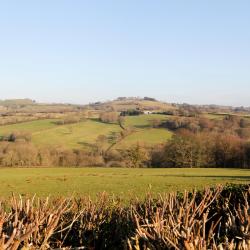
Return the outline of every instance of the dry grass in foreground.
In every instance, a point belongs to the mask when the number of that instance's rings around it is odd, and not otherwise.
[[[0,249],[53,249],[57,248],[76,249],[182,249],[190,250],[223,249],[240,249],[245,250],[250,248],[250,211],[249,207],[250,201],[250,190],[248,185],[240,186],[228,186],[224,188],[219,186],[214,189],[207,189],[202,192],[189,192],[167,194],[154,199],[149,193],[144,202],[137,200],[131,201],[129,206],[123,206],[119,200],[111,200],[106,194],[102,194],[97,201],[93,202],[89,197],[65,200],[57,199],[52,200],[35,198],[31,199],[25,199],[13,197],[11,201],[1,202],[0,211]]]

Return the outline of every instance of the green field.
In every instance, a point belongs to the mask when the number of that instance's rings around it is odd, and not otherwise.
[[[112,124],[107,124],[103,123],[93,120],[87,120],[87,121],[74,124],[66,125],[60,125],[48,130],[39,132],[32,135],[32,139],[35,144],[40,145],[63,145],[64,147],[75,148],[86,147],[96,142],[97,137],[100,135],[104,135],[110,138],[112,134],[121,131],[120,125]]]
[[[68,148],[88,148],[95,143],[99,135],[105,135],[108,139],[105,146],[108,148],[110,144],[114,143],[113,137],[122,130],[118,124],[113,124],[103,123],[95,119],[87,119],[86,121],[73,124],[63,125],[55,125],[56,120],[48,119],[43,120],[39,120],[28,122],[19,123],[11,125],[0,126],[0,135],[7,135],[13,132],[29,132],[32,136],[32,141],[35,145],[42,146],[52,145],[55,146],[62,146]],[[166,119],[166,116],[160,115],[140,115],[142,116],[126,117],[125,120],[125,127],[133,127],[133,132],[123,140],[118,143],[117,147],[126,147],[139,142],[147,144],[155,144],[164,142],[171,138],[172,133],[165,129],[152,129],[150,126],[151,121],[154,119],[162,120]]]
[[[18,131],[21,132],[28,132],[33,133],[42,131],[50,129],[56,127],[56,125],[52,122],[56,121],[52,119],[46,119],[44,120],[40,120],[25,122],[8,125],[0,126],[0,135],[5,135],[14,132]]]
[[[93,198],[97,193],[105,191],[111,194],[117,195],[125,200],[135,196],[142,197],[149,189],[151,185],[151,191],[155,193],[163,193],[172,191],[197,188],[200,189],[208,185],[215,185],[219,183],[223,184],[230,183],[250,183],[250,170],[232,169],[133,169],[111,168],[12,168],[2,168],[0,171],[0,197],[9,197],[13,191],[16,194],[45,196],[49,195],[54,196],[91,195]]]
[[[98,121],[90,119],[84,122],[80,122],[75,124],[63,125],[56,125],[55,122],[56,120],[47,119],[45,120],[41,120],[29,122],[20,123],[11,125],[1,126],[0,129],[0,135],[5,135],[9,134],[13,132],[28,132],[32,134],[32,141],[35,145],[42,146],[50,145],[59,146],[63,146],[69,148],[79,148],[83,147],[85,148],[91,144],[95,143],[98,135],[105,135],[108,137],[117,132],[121,131],[120,125],[112,124],[108,124],[102,123]]]
[[[139,143],[143,143],[147,145],[157,144],[166,142],[168,140],[172,137],[172,132],[169,131],[165,129],[158,129],[150,128],[148,129],[139,129],[130,135],[128,136],[117,145],[117,147],[121,148],[124,147],[128,147],[132,144]]]
[[[149,128],[151,124],[151,121],[155,120],[159,120],[162,121],[167,120],[168,116],[164,115],[156,114],[150,114],[148,115],[131,116],[127,116],[125,119],[125,127],[129,127],[144,128]]]
[[[132,144],[139,143],[143,143],[147,145],[157,144],[165,142],[171,138],[173,133],[170,131],[166,129],[160,128],[152,128],[152,121],[154,120],[158,120],[163,121],[167,119],[167,116],[163,115],[153,114],[148,114],[150,115],[130,116],[126,117],[125,122],[125,127],[131,127],[135,128],[133,133],[129,135],[116,146],[119,148],[128,147]]]

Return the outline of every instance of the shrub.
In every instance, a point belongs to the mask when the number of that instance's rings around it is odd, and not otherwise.
[[[249,250],[250,225],[249,214],[250,193],[249,185],[234,185],[223,188],[207,189],[201,192],[172,193],[159,196],[155,198],[149,193],[143,201],[137,200],[132,200],[126,205],[122,204],[119,198],[115,198],[104,193],[98,196],[95,202],[88,197],[65,199],[54,199],[50,201],[46,199],[24,199],[20,196],[18,201],[14,196],[10,201],[0,202],[0,249],[7,249],[63,249],[132,249],[199,249],[234,249]]]
[[[102,113],[100,116],[100,121],[107,123],[114,123],[118,122],[119,116],[119,114],[115,112],[104,112],[106,113]]]
[[[31,140],[31,133],[27,132],[14,132],[9,135],[3,137],[3,141],[4,140],[11,142],[22,141],[26,142],[30,142]]]
[[[57,125],[61,125],[72,124],[80,122],[81,118],[78,116],[68,116],[64,118],[55,122]]]

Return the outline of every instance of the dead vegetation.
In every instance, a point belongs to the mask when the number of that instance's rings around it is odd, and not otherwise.
[[[168,249],[205,250],[212,249],[217,250],[226,249],[230,250],[234,249],[243,250],[250,249],[250,211],[249,207],[250,197],[250,191],[248,186],[207,189],[203,192],[181,193],[166,194],[155,199],[149,193],[144,202],[132,200],[128,206],[121,205],[118,199],[114,199],[102,193],[95,202],[86,197],[75,199],[57,199],[52,201],[34,198],[30,199],[21,197],[17,198],[13,197],[9,202],[2,202],[0,208],[0,249],[53,249],[57,248],[72,249],[128,249],[132,250],[145,249]]]
[[[18,200],[14,195],[11,201],[11,211],[5,211],[4,204],[1,204],[0,219],[0,250],[13,250],[22,248],[23,249],[48,249],[50,245],[49,241],[51,237],[61,225],[63,223],[60,221],[62,214],[67,212],[69,208],[69,201],[64,200],[60,203],[56,204],[58,206],[50,206],[48,199],[44,201],[37,199],[28,199],[24,200],[20,197]]]

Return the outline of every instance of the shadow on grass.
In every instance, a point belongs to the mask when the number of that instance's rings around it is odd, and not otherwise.
[[[103,123],[99,118],[87,118],[90,120],[96,122]]]
[[[135,125],[132,127],[143,129],[147,128],[151,128],[151,126],[149,125]]]
[[[105,125],[109,124],[113,125],[117,125],[119,124],[115,122],[111,123],[113,122],[108,123],[110,122],[104,122],[102,121],[98,118],[89,118],[89,120],[103,124],[107,124]]]
[[[76,143],[85,147],[87,147],[91,149],[95,149],[96,147],[94,144],[86,142],[78,142]]]
[[[151,175],[149,176],[167,177],[171,177],[188,178],[217,178],[232,179],[249,180],[250,182],[250,175],[246,176],[230,175],[184,175],[186,174],[180,175],[174,175],[168,174],[170,175],[165,174],[167,175]]]

